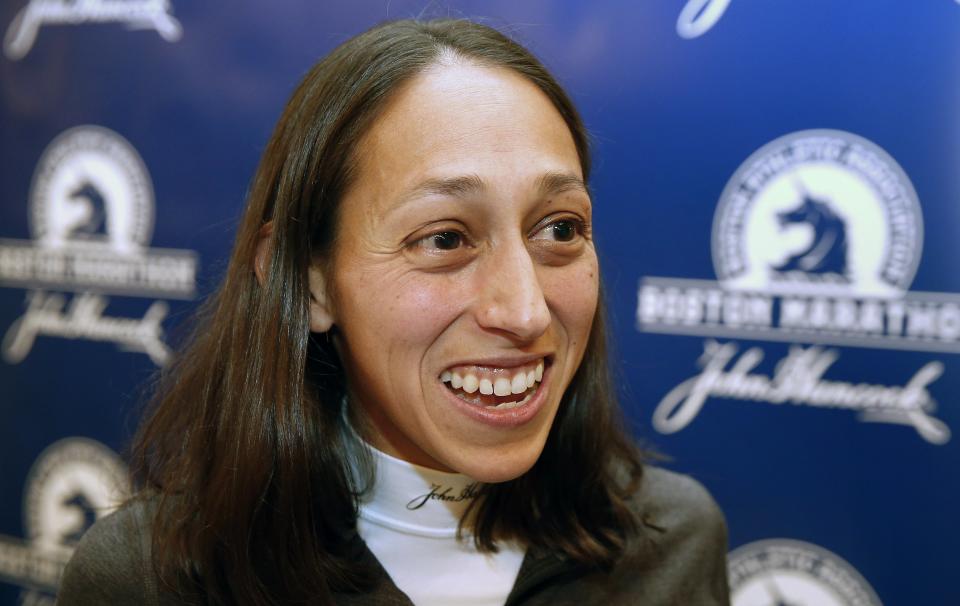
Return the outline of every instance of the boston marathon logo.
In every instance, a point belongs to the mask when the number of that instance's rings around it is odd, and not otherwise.
[[[0,535],[0,581],[24,587],[21,604],[52,604],[64,568],[81,537],[94,522],[114,510],[130,494],[125,467],[115,453],[100,443],[86,438],[66,438],[51,445],[40,454],[27,476],[24,500],[24,539]]]
[[[17,13],[7,30],[4,40],[4,53],[10,60],[20,60],[30,51],[42,26],[52,24],[75,24],[116,22],[125,23],[129,29],[153,29],[169,42],[180,40],[182,33],[181,24],[171,13],[169,0],[31,0],[28,4]]]
[[[134,148],[118,134],[98,126],[80,126],[64,132],[49,145],[40,159],[29,197],[31,241],[0,239],[0,286],[29,288],[25,313],[10,326],[0,346],[5,361],[15,364],[27,357],[38,335],[112,342],[127,350],[145,353],[160,366],[169,356],[161,325],[169,310],[166,301],[155,301],[141,318],[107,317],[108,294],[167,299],[191,299],[194,295],[197,260],[194,251],[147,248],[153,231],[153,191],[147,169]],[[72,298],[50,290],[76,292]]]
[[[916,193],[900,166],[878,146],[849,132],[813,129],[784,136],[759,149],[741,165],[723,191],[715,215],[712,243],[713,260],[718,281],[648,277],[640,280],[637,320],[640,331],[811,344],[808,349],[795,344],[772,377],[752,373],[763,353],[754,347],[737,359],[736,347],[708,341],[700,364],[704,373],[685,382],[662,401],[653,418],[656,429],[669,434],[687,425],[710,397],[847,408],[861,412],[861,419],[910,425],[931,443],[945,444],[950,438],[949,428],[931,416],[936,406],[926,389],[943,371],[941,362],[930,362],[901,385],[869,385],[827,380],[824,376],[839,353],[821,346],[833,345],[960,354],[960,294],[907,291],[919,265],[923,234],[922,218]]]
[[[821,547],[805,542],[787,539],[768,539],[747,544],[732,551],[728,557],[728,575],[731,593],[731,606],[779,605],[856,606],[881,606],[881,601],[867,581],[848,563],[838,556]]]

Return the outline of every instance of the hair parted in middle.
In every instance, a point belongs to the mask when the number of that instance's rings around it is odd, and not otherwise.
[[[291,97],[260,160],[223,284],[199,311],[185,347],[158,380],[149,415],[134,441],[134,477],[143,495],[159,503],[153,529],[154,563],[165,582],[185,593],[200,592],[210,604],[275,604],[293,600],[331,601],[331,591],[367,584],[372,572],[356,565],[354,548],[358,490],[350,478],[354,449],[341,409],[348,385],[330,334],[310,334],[308,268],[330,269],[337,251],[338,208],[355,175],[357,146],[392,94],[413,77],[441,61],[455,60],[514,71],[536,85],[557,109],[573,136],[585,182],[591,172],[587,133],[572,102],[554,78],[529,51],[492,28],[464,20],[394,21],[374,28],[340,45],[311,69]],[[483,486],[467,517],[479,549],[494,552],[498,542],[507,539],[600,567],[614,562],[637,523],[626,502],[641,474],[641,455],[624,431],[608,366],[605,316],[601,300],[581,364],[563,398],[541,456],[527,473],[511,481]],[[263,284],[255,278],[257,250],[265,225],[273,226]]]

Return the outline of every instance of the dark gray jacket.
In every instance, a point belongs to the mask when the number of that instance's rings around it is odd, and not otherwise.
[[[706,490],[691,478],[648,466],[633,502],[643,530],[630,540],[623,559],[609,572],[599,572],[579,566],[557,555],[529,552],[524,560],[507,602],[507,606],[576,605],[701,606],[725,605],[729,603],[725,559],[727,544],[726,526],[721,512]],[[57,602],[59,606],[91,605],[132,606],[172,606],[182,603],[160,588],[150,565],[149,522],[143,506],[133,504],[97,522],[83,538],[64,573]],[[410,600],[398,589],[381,566],[381,577],[371,593],[337,594],[337,603],[361,606],[411,606]],[[377,562],[368,549],[364,556]]]

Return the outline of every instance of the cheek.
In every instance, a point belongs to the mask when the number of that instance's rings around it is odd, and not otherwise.
[[[367,277],[358,277],[354,283],[363,286],[344,299],[346,324],[351,324],[367,334],[365,341],[376,341],[375,346],[393,356],[400,354],[404,359],[412,355],[419,357],[456,317],[461,307],[457,293],[462,291],[443,276],[427,274],[403,273],[392,275],[387,271]],[[343,327],[350,333],[348,326]]]
[[[456,318],[463,309],[459,294],[463,291],[454,281],[438,275],[421,274],[412,277],[404,283],[403,288],[395,294],[394,302],[397,320],[406,323],[409,331],[423,338],[434,338],[444,331]]]
[[[584,348],[591,327],[598,303],[599,294],[599,275],[596,257],[591,255],[580,262],[557,268],[549,268],[542,277],[542,288],[550,307],[565,331],[572,347]]]

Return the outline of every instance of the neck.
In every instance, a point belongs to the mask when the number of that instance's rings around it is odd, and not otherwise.
[[[455,536],[460,522],[470,505],[479,493],[480,484],[463,474],[440,471],[413,464],[387,454],[368,445],[375,468],[375,482],[360,497],[360,516],[372,522],[405,532],[433,537],[444,537]]]

